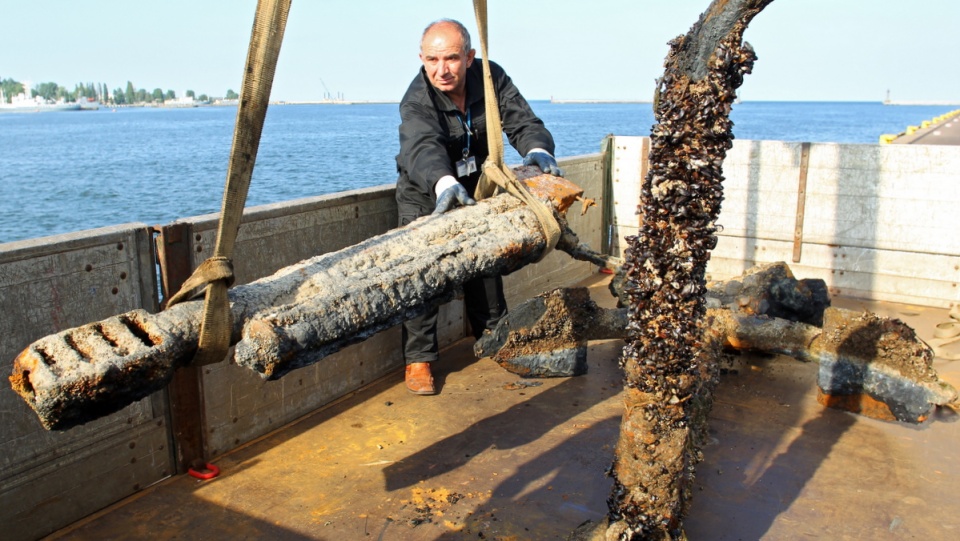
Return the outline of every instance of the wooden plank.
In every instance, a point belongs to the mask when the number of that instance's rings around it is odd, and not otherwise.
[[[794,236],[793,262],[800,262],[802,251],[804,215],[806,200],[806,194],[807,176],[809,161],[810,143],[803,143],[801,149],[801,158],[799,180],[799,184],[797,192],[797,206]]]
[[[279,377],[291,370],[309,365],[330,353],[401,321],[414,316],[430,305],[439,305],[451,299],[459,284],[476,277],[507,273],[538,260],[546,248],[543,231],[531,210],[510,195],[491,198],[446,214],[424,217],[402,228],[320,259],[304,262],[275,274],[277,284],[296,281],[284,277],[306,275],[302,283],[289,292],[296,297],[287,299],[265,290],[262,297],[271,303],[245,321],[242,339],[236,344],[235,357],[238,364],[252,368],[270,378]]]

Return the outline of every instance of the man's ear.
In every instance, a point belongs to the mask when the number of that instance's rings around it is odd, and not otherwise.
[[[471,66],[475,58],[476,53],[476,49],[470,49],[470,50],[467,54],[467,60],[466,64],[468,68]]]

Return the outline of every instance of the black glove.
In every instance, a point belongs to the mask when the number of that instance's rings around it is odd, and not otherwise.
[[[476,201],[470,197],[463,185],[457,183],[446,189],[441,193],[437,200],[436,207],[432,214],[441,214],[446,212],[455,207],[457,204],[465,206],[475,205]]]
[[[562,177],[564,173],[558,166],[557,162],[553,156],[545,152],[539,151],[531,151],[523,160],[523,164],[528,166],[531,165],[535,165],[539,167],[542,172],[553,175]]]

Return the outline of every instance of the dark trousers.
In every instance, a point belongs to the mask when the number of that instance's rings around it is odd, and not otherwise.
[[[502,277],[497,276],[478,278],[464,283],[463,288],[466,313],[474,338],[479,338],[485,329],[492,329],[507,312],[507,305],[504,297]],[[405,321],[402,325],[402,347],[406,364],[418,362],[432,362],[437,360],[439,355],[437,332],[438,309],[434,308],[422,316]],[[399,205],[399,225],[403,226],[422,215],[428,214],[432,209],[420,208],[407,205]]]
[[[479,338],[486,329],[491,329],[507,314],[507,306],[503,292],[502,277],[495,277],[474,279],[463,285],[466,314],[474,337]],[[402,326],[402,340],[404,359],[407,364],[418,362],[432,362],[437,360],[439,351],[437,335],[437,323],[438,309],[434,308],[425,315],[404,322]]]

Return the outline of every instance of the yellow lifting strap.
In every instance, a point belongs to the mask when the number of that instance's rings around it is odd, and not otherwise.
[[[178,292],[166,302],[165,308],[191,298],[195,289],[205,286],[206,294],[198,350],[193,361],[196,366],[222,361],[229,350],[232,330],[232,321],[227,292],[234,279],[231,259],[253,171],[275,71],[291,0],[259,0],[252,30],[230,156],[214,255],[198,267]]]
[[[541,258],[555,248],[561,234],[560,227],[551,208],[530,193],[526,186],[518,180],[512,170],[504,164],[504,150],[501,120],[498,102],[494,87],[487,51],[487,0],[473,0],[480,40],[484,75],[485,111],[489,154],[482,167],[480,180],[474,194],[475,199],[480,200],[494,195],[499,187],[527,204],[536,214],[547,241],[547,248]]]

